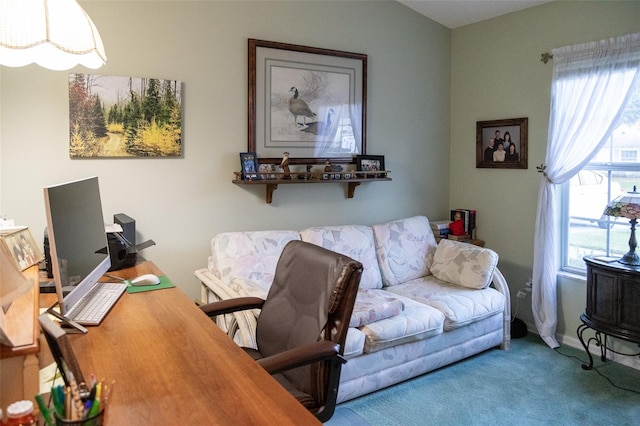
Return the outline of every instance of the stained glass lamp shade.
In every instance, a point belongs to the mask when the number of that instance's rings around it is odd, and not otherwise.
[[[618,262],[633,266],[640,266],[640,258],[636,252],[637,244],[635,233],[635,226],[638,218],[640,218],[640,193],[636,192],[636,186],[634,186],[632,192],[628,192],[619,196],[610,202],[605,209],[604,214],[608,216],[617,217],[625,217],[630,219],[631,229],[631,233],[629,241],[629,250]]]

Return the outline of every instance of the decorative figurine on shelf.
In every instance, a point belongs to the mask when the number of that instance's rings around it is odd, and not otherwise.
[[[291,179],[290,171],[289,166],[289,153],[284,151],[282,160],[280,166],[282,168],[283,172],[283,179],[287,180]]]
[[[311,174],[312,169],[312,165],[307,165],[306,168],[305,180],[311,179],[312,173]]]
[[[326,172],[330,172],[331,170],[331,164],[329,159],[328,158],[325,162],[325,167],[324,171]]]

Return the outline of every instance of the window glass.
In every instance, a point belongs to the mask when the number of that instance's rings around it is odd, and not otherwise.
[[[603,255],[621,257],[629,250],[630,225],[628,219],[603,216],[604,209],[610,200],[625,192],[634,190],[635,185],[640,193],[640,160],[637,155],[640,150],[640,86],[638,86],[619,123],[607,143],[585,168],[564,185],[562,209],[563,218],[562,225],[562,266],[564,271],[585,273],[584,255]],[[637,232],[640,241],[640,223]]]

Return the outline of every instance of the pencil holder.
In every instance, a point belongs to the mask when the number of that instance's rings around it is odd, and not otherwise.
[[[104,426],[104,410],[101,410],[98,414],[94,415],[94,416],[76,420],[66,419],[60,418],[58,414],[54,412],[55,425],[58,426]]]

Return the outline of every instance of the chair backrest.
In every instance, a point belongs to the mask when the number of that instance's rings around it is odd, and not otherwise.
[[[257,344],[261,354],[266,357],[294,348],[321,340],[329,340],[340,345],[340,353],[343,353],[348,328],[363,268],[361,263],[350,258],[309,243],[293,240],[286,245],[276,267],[275,277],[257,322],[256,333]],[[283,374],[302,391],[312,396],[320,406],[324,405],[328,392],[332,391],[327,389],[331,366],[326,363],[317,363],[284,372]]]

